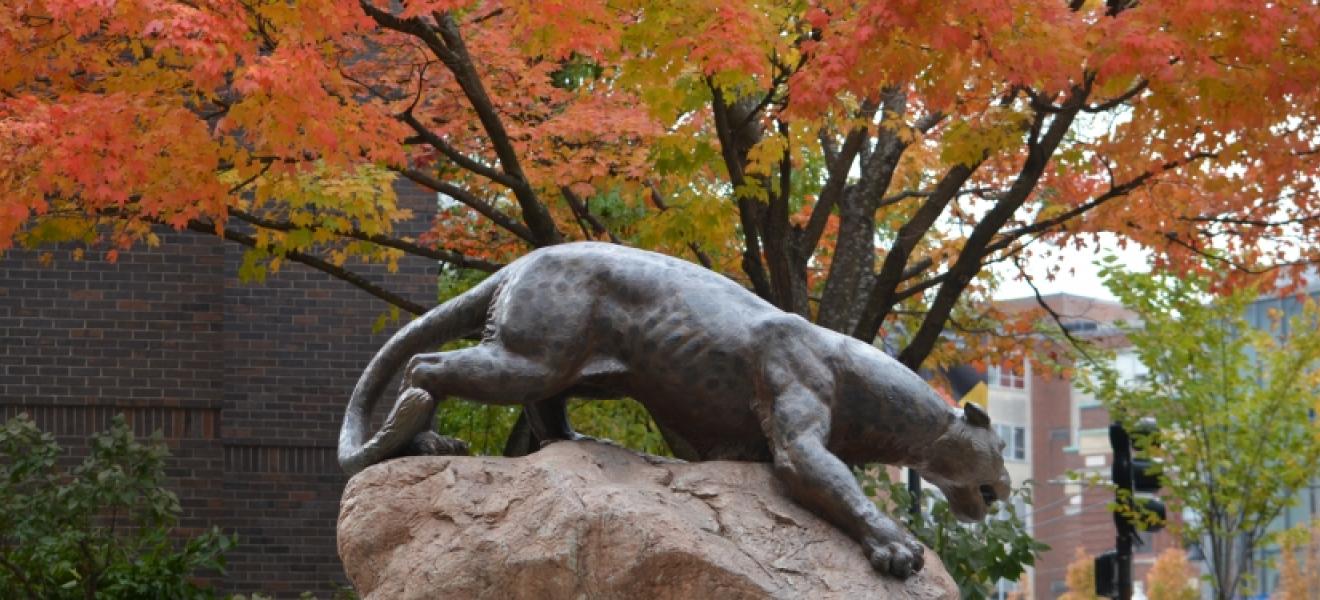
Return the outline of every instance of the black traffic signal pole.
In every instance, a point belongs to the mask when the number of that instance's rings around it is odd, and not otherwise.
[[[1135,531],[1121,511],[1114,514],[1116,527],[1116,545],[1115,584],[1116,600],[1131,600],[1133,591],[1132,574],[1132,539]],[[1127,489],[1127,499],[1122,499],[1123,493],[1119,492],[1121,506],[1131,504],[1133,490],[1132,485],[1131,438],[1119,422],[1110,424],[1109,435],[1114,455],[1112,470],[1113,483],[1122,490]]]
[[[1096,556],[1096,595],[1111,597],[1116,600],[1130,600],[1133,595],[1133,542],[1141,543],[1137,537],[1137,525],[1126,516],[1133,513],[1154,514],[1154,522],[1143,517],[1144,529],[1154,532],[1164,528],[1166,513],[1163,502],[1151,497],[1137,498],[1137,492],[1152,495],[1159,492],[1160,484],[1158,464],[1152,463],[1150,459],[1139,459],[1133,457],[1133,437],[1123,427],[1122,423],[1115,421],[1109,427],[1109,444],[1114,450],[1113,481],[1119,509],[1114,511],[1114,529],[1118,531],[1114,543],[1115,550]],[[1135,433],[1142,435],[1142,446],[1157,445],[1155,419],[1143,419],[1134,426]]]
[[[1133,543],[1141,543],[1137,536],[1138,524],[1128,518],[1130,514],[1154,515],[1154,520],[1142,516],[1140,526],[1152,533],[1163,529],[1167,509],[1157,497],[1138,498],[1137,494],[1157,494],[1161,486],[1158,465],[1147,458],[1134,458],[1132,437],[1120,422],[1113,422],[1108,430],[1113,452],[1112,479],[1116,491],[1119,508],[1113,515],[1116,529],[1116,550],[1105,553],[1095,559],[1096,573],[1096,594],[1120,600],[1131,600],[1133,592],[1132,569]],[[1134,425],[1134,433],[1141,435],[1143,446],[1158,445],[1156,424],[1153,419],[1143,419]]]
[[[1116,538],[1116,550],[1117,600],[1131,600],[1133,592],[1132,569],[1132,533],[1130,528],[1125,528],[1118,531]]]

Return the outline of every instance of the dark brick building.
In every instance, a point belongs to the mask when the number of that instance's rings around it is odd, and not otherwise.
[[[333,457],[343,408],[360,372],[389,333],[372,333],[373,323],[388,306],[352,286],[291,262],[263,283],[242,284],[236,276],[244,248],[209,236],[170,232],[160,248],[126,251],[114,265],[95,258],[74,262],[69,252],[55,251],[53,264],[42,266],[38,252],[13,250],[0,257],[0,420],[25,411],[75,453],[85,452],[88,435],[106,428],[112,415],[124,412],[140,435],[161,430],[172,452],[168,473],[184,507],[186,529],[216,526],[239,535],[239,546],[229,554],[228,574],[219,582],[223,591],[267,593],[287,598],[309,590],[324,595],[346,582],[335,549],[335,521],[344,480]],[[371,269],[370,276],[421,305],[434,304],[436,264],[429,260],[407,258],[396,274]],[[433,205],[435,196],[410,189],[400,199],[415,209]]]

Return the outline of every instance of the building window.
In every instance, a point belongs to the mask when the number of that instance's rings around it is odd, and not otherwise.
[[[987,379],[990,384],[1001,387],[1017,389],[1024,389],[1025,385],[1024,366],[1020,365],[1015,367],[1011,366],[1007,363],[989,367],[987,371]]]
[[[1026,461],[1026,448],[1027,444],[1026,435],[1026,431],[1024,427],[1002,424],[995,424],[994,426],[997,434],[1005,443],[1003,454],[1005,459],[1020,461]]]

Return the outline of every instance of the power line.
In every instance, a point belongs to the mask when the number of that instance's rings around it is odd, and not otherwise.
[[[1077,516],[1096,506],[1106,505],[1110,502],[1107,498],[1102,501],[1086,505],[1079,509],[1077,513],[1070,514],[1066,514],[1034,524],[1034,526],[1039,526],[1055,522],[1061,520]]]

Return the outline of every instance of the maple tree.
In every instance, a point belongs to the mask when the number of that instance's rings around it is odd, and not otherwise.
[[[776,305],[865,340],[886,332],[906,365],[952,361],[953,344],[938,343],[947,326],[983,343],[997,316],[977,307],[995,284],[989,265],[1053,264],[1052,252],[1109,234],[1150,249],[1161,269],[1194,270],[1205,255],[1246,275],[1306,262],[1317,257],[1316,141],[1320,128],[1320,9],[1310,2],[1025,0],[952,2],[819,0],[726,1],[270,0],[10,0],[0,15],[0,246],[70,241],[114,255],[137,243],[156,244],[161,226],[218,236],[252,248],[244,271],[254,275],[292,260],[337,276],[411,313],[425,308],[358,274],[361,260],[391,263],[407,253],[490,272],[532,248],[583,238],[615,241],[684,256],[737,279]],[[411,239],[393,225],[412,216],[393,196],[399,178],[445,195],[458,204],[436,212],[428,233]],[[1025,333],[1032,318],[1024,317],[1009,332]]]
[[[1067,565],[1065,579],[1067,586],[1067,591],[1060,596],[1060,600],[1095,600],[1099,598],[1095,593],[1095,572],[1094,559],[1090,556],[1079,546],[1074,549],[1074,560]]]
[[[1169,548],[1160,553],[1146,576],[1146,594],[1149,600],[1198,600],[1201,596],[1197,584],[1199,572],[1189,564],[1187,553],[1179,548]]]
[[[1282,600],[1306,600],[1314,597],[1320,590],[1320,519],[1314,519],[1310,522],[1298,524],[1285,533],[1281,544],[1278,585],[1275,591],[1276,596]]]

